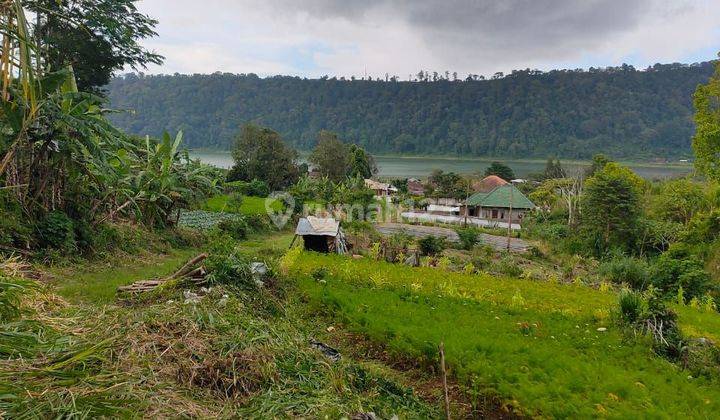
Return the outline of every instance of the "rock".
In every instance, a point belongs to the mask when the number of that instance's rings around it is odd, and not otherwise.
[[[196,304],[200,302],[201,298],[199,295],[189,290],[184,290],[183,295],[185,299],[184,304]]]
[[[321,342],[317,341],[313,339],[310,339],[310,347],[318,350],[323,353],[323,354],[334,362],[341,360],[341,355],[339,351]]]
[[[266,264],[262,262],[252,262],[250,265],[250,271],[252,275],[253,279],[258,287],[264,287],[264,280],[269,270]]]

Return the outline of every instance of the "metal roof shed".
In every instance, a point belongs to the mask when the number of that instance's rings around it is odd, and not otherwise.
[[[320,218],[312,216],[299,219],[292,245],[293,245],[298,236],[303,237],[304,249],[325,253],[336,252],[339,254],[343,254],[347,252],[347,247],[344,234],[341,229],[339,221],[332,218]]]

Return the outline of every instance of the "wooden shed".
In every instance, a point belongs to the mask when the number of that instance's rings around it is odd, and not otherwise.
[[[340,227],[340,223],[333,218],[320,218],[312,216],[300,219],[296,228],[294,242],[299,237],[303,238],[304,249],[318,252],[343,254],[347,253],[347,246],[345,236]]]

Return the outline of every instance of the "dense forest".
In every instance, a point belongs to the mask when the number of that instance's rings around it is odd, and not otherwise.
[[[485,156],[586,158],[597,152],[633,159],[690,155],[690,139],[694,130],[691,97],[698,84],[705,83],[712,72],[712,64],[708,62],[692,65],[673,64],[657,65],[641,71],[627,65],[603,69],[540,71],[524,70],[482,81],[476,76],[461,80],[422,73],[412,81],[321,78],[311,79],[283,76],[260,78],[254,74],[168,75],[151,76],[130,74],[113,79],[107,88],[112,107],[136,111],[117,114],[112,118],[118,126],[133,133],[157,135],[165,130],[181,128],[185,132],[188,146],[198,148],[229,149],[242,124],[252,122],[275,129],[296,148],[308,150],[314,147],[319,130],[330,130],[374,153],[432,154]]]

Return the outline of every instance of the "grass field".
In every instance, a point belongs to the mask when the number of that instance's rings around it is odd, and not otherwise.
[[[135,281],[156,278],[170,274],[189,259],[198,254],[200,250],[192,249],[171,249],[168,254],[150,254],[116,259],[103,263],[97,261],[62,269],[54,270],[51,274],[57,287],[58,294],[75,303],[82,303],[108,304],[114,301],[117,287],[129,284]]]
[[[166,253],[132,258],[125,256],[53,270],[51,284],[28,291],[20,318],[0,326],[0,418],[180,418],[346,418],[358,413],[373,411],[381,418],[439,418],[442,405],[422,399],[409,385],[413,379],[378,362],[357,360],[345,355],[335,363],[310,345],[310,337],[321,338],[326,328],[294,299],[287,299],[284,289],[261,288],[250,292],[217,283],[208,291],[190,288],[201,295],[198,302],[185,302],[184,293],[189,286],[169,287],[148,298],[115,303],[115,287],[140,279],[170,274],[189,257],[203,248],[170,250]],[[235,245],[252,259],[272,262],[285,252],[293,235],[284,231],[255,235]],[[57,298],[52,291],[59,291],[69,302]]]
[[[498,395],[509,405],[531,415],[579,418],[606,416],[616,418],[648,417],[653,418],[679,417],[706,418],[720,411],[720,389],[717,382],[702,378],[691,378],[677,366],[655,355],[645,338],[629,338],[616,328],[610,316],[615,300],[614,294],[584,287],[453,273],[431,268],[412,268],[379,262],[297,252],[293,250],[283,259],[283,266],[316,309],[343,324],[350,332],[360,333],[385,346],[394,356],[414,358],[422,363],[434,363],[437,345],[444,341],[451,372],[477,395]],[[714,328],[718,314],[700,314],[689,308],[682,308],[681,319],[684,329],[708,330]]]
[[[266,198],[249,196],[243,196],[241,205],[238,212],[245,215],[251,215],[266,214]],[[236,212],[236,209],[228,204],[230,197],[229,195],[224,194],[212,197],[206,201],[202,207],[205,210],[217,212]],[[281,202],[275,201],[270,205],[273,210],[281,210]]]

